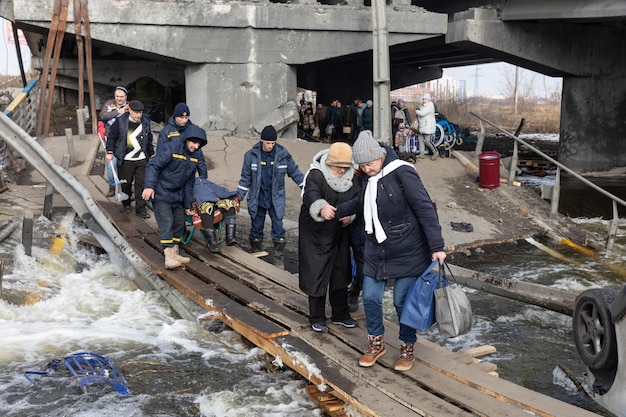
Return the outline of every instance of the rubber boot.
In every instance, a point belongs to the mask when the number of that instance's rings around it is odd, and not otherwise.
[[[236,238],[236,225],[234,224],[227,224],[226,227],[226,243],[228,246],[232,246],[236,244],[237,243]]]
[[[183,264],[185,264],[190,262],[190,258],[188,257],[181,256],[179,253],[179,248],[177,245],[173,247],[174,251],[174,255],[176,260]]]
[[[254,253],[261,252],[262,250],[262,245],[263,239],[261,238],[255,238],[257,239],[250,238],[251,252]]]
[[[285,239],[281,239],[279,240],[275,240],[273,241],[274,251],[274,264],[277,268],[282,269],[284,269],[284,249],[286,244],[286,240]]]
[[[215,253],[219,253],[220,251],[217,235],[215,228],[212,227],[203,229],[206,245],[210,252]]]
[[[180,262],[175,258],[174,247],[166,247],[168,248],[164,248],[165,262],[165,268],[168,269],[173,269],[182,266],[182,263]]]

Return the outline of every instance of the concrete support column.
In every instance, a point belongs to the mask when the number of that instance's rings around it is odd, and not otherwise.
[[[626,167],[626,98],[626,77],[620,76],[615,70],[610,77],[606,75],[595,77],[568,77],[563,79],[563,87],[561,111],[561,127],[559,149],[559,161],[575,171],[580,173],[606,171]]]
[[[264,117],[290,100],[295,100],[297,92],[297,80],[295,67],[280,63],[248,63],[244,64],[205,64],[188,66],[185,71],[187,102],[192,112],[192,121],[206,129],[225,130],[235,130],[240,133],[255,130],[259,133],[264,126],[256,126]]]

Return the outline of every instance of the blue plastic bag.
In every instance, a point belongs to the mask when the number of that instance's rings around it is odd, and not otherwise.
[[[407,295],[403,308],[400,323],[423,332],[427,331],[435,322],[435,298],[434,293],[435,289],[444,287],[448,285],[447,278],[440,273],[439,261],[435,260],[416,280]],[[432,271],[437,268],[435,272]]]

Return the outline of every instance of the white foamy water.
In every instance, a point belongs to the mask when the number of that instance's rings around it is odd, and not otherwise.
[[[31,258],[26,256],[19,242],[20,230],[0,245],[0,257],[6,261],[0,304],[0,416],[71,416],[75,417],[164,416],[321,416],[320,412],[304,389],[306,382],[287,369],[280,373],[274,372],[264,351],[251,346],[238,335],[218,323],[201,324],[175,318],[167,304],[154,293],[141,291],[124,277],[115,275],[115,269],[107,257],[77,243],[76,235],[81,227],[69,225],[62,250],[57,255],[50,249],[60,226],[38,218]],[[50,361],[78,351],[92,352],[108,357],[125,376],[132,395],[125,398],[109,385],[90,385],[85,393],[73,383],[65,367],[35,379],[33,385],[24,376],[25,371],[43,371]]]

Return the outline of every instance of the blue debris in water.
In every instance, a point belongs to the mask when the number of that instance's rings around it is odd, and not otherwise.
[[[23,374],[29,382],[34,383],[32,376],[44,376],[53,371],[58,371],[62,364],[69,370],[72,375],[72,381],[86,392],[89,384],[109,384],[118,391],[121,395],[126,396],[130,395],[126,381],[121,372],[119,372],[113,363],[103,356],[90,352],[78,352],[72,354],[66,355],[63,360],[55,359],[49,362],[44,371],[28,371]]]

